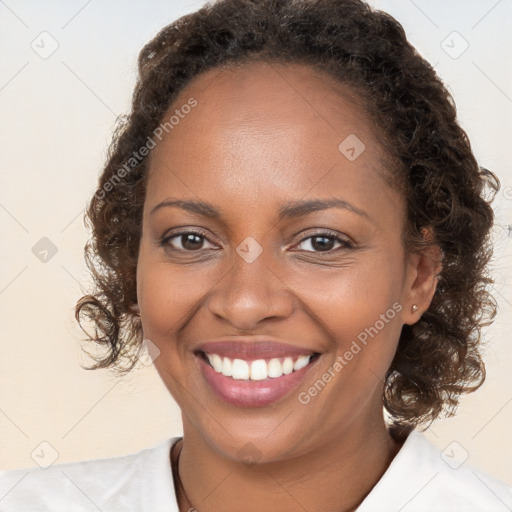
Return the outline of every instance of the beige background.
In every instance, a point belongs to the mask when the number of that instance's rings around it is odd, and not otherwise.
[[[86,372],[78,364],[88,361],[80,354],[80,333],[73,320],[73,305],[89,283],[81,252],[87,236],[82,220],[83,208],[92,192],[103,162],[116,116],[128,110],[135,74],[137,51],[164,25],[204,3],[181,0],[40,2],[7,0],[0,3],[1,65],[0,78],[1,141],[0,210],[1,259],[0,272],[1,349],[0,366],[0,469],[36,466],[35,451],[57,456],[56,462],[115,456],[134,452],[182,432],[179,411],[152,367],[143,367],[119,381],[104,371]],[[457,417],[435,423],[426,435],[437,445],[483,469],[512,485],[510,425],[512,421],[512,353],[510,335],[512,328],[512,140],[512,70],[511,66],[512,2],[508,0],[429,0],[373,1],[402,21],[410,39],[436,68],[454,94],[463,127],[467,130],[479,162],[499,174],[503,188],[496,200],[496,253],[493,265],[500,311],[495,324],[486,331],[488,380],[479,392],[464,399]],[[45,264],[31,252],[34,245],[46,236],[58,250]],[[42,53],[59,44],[54,53],[44,60],[31,46],[31,42]],[[457,58],[453,58],[465,46],[464,39],[470,46]]]

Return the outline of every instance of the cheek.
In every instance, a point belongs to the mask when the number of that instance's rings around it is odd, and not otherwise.
[[[310,273],[308,279],[302,283],[304,301],[320,320],[327,334],[331,339],[336,356],[341,356],[347,362],[358,360],[358,364],[350,364],[353,370],[362,363],[367,369],[371,369],[379,375],[385,373],[392,359],[402,327],[401,316],[401,278],[399,260],[392,256],[368,254],[337,272],[317,273],[313,280]]]
[[[179,334],[181,326],[186,325],[191,315],[195,314],[195,307],[201,294],[200,284],[203,280],[192,270],[177,270],[166,262],[158,261],[154,258],[146,257],[142,251],[139,257],[137,277],[137,289],[141,318],[145,337],[152,341],[159,349],[159,356],[154,362],[155,367],[162,380],[175,400],[181,406],[189,409],[193,408],[190,404],[186,406],[188,394],[183,392],[183,383],[187,381],[188,375],[187,366],[190,362],[191,354],[186,351],[186,346],[180,342]]]
[[[149,338],[151,334],[159,336],[163,333],[171,334],[181,323],[186,321],[189,312],[202,292],[201,279],[198,272],[190,270],[173,271],[168,263],[145,261],[141,259],[138,269],[137,283],[138,297],[141,315],[146,334]]]

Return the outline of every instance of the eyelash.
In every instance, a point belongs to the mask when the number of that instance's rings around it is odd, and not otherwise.
[[[344,238],[342,238],[335,232],[329,230],[325,230],[315,233],[311,234],[301,239],[300,244],[307,240],[318,238],[328,238],[332,239],[336,242],[340,242],[340,247],[334,248],[327,251],[305,251],[305,252],[321,254],[323,253],[330,254],[336,252],[340,250],[349,250],[354,248],[351,242]]]
[[[169,241],[173,239],[184,235],[193,234],[204,238],[209,240],[206,232],[199,229],[195,230],[186,230],[173,233],[169,235],[165,235],[160,241],[160,245],[164,247],[169,247]],[[191,253],[199,251],[189,251],[180,249],[176,249],[170,248],[172,250],[178,252],[189,252]]]
[[[303,238],[297,245],[299,245],[305,241],[316,238],[329,238],[341,244],[341,247],[330,249],[327,251],[306,251],[304,252],[321,254],[323,253],[330,254],[341,249],[348,250],[352,249],[353,247],[352,243],[345,239],[338,236],[335,232],[327,230],[315,233]],[[184,235],[193,234],[205,239],[212,243],[209,239],[206,232],[199,229],[195,230],[190,230],[182,231],[166,235],[160,240],[160,245],[176,252],[187,252],[191,253],[198,252],[202,249],[198,249],[197,251],[171,248],[169,242],[173,239]]]

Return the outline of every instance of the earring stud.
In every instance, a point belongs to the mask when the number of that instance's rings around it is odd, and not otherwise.
[[[412,308],[412,312],[414,312],[418,309],[418,305],[414,304],[413,303],[411,310]]]

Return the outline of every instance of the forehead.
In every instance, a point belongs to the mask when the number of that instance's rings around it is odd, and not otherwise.
[[[263,199],[294,198],[311,193],[326,196],[349,194],[359,196],[364,203],[364,195],[379,193],[393,195],[385,180],[384,155],[374,133],[375,128],[364,109],[362,100],[347,86],[335,83],[328,75],[304,65],[258,62],[239,66],[215,68],[197,77],[182,90],[165,116],[164,121],[192,98],[198,103],[189,113],[181,115],[178,123],[163,137],[151,154],[148,198],[154,193],[160,197],[171,190],[181,195],[223,193],[227,195],[244,194],[248,205],[254,200],[261,205]]]

